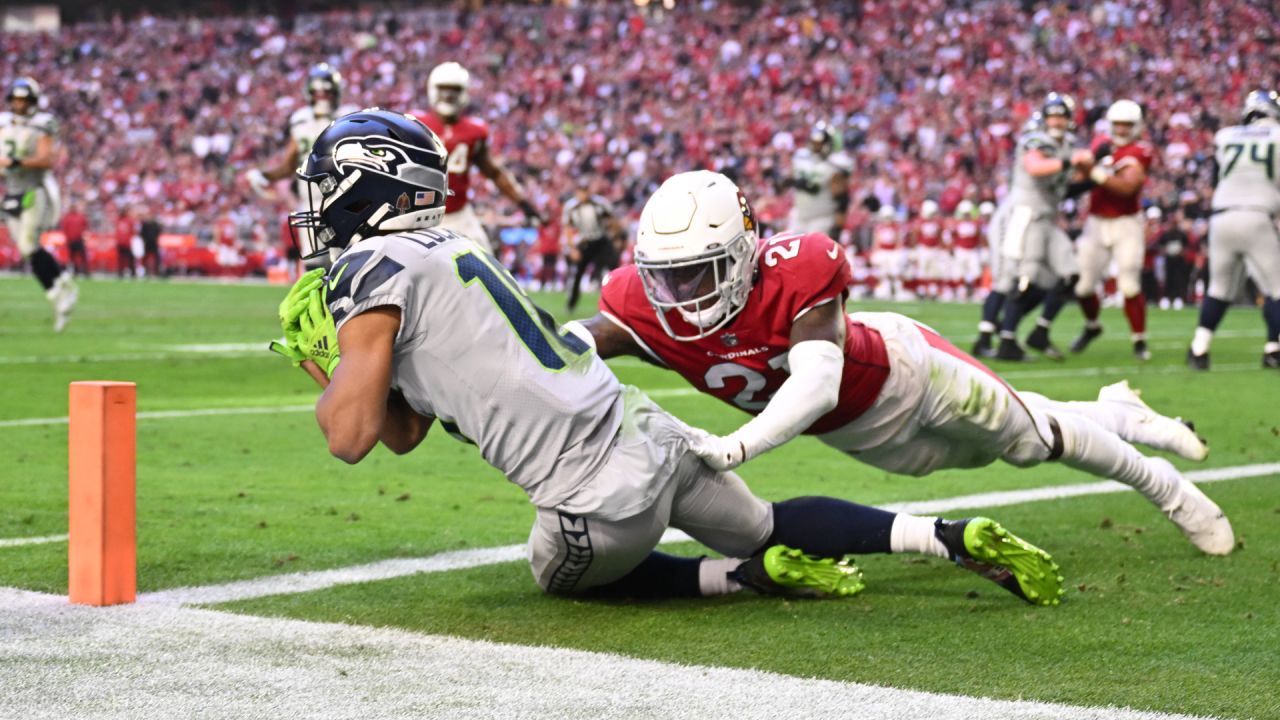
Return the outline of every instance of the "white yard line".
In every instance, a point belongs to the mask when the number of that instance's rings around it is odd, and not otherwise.
[[[69,538],[67,534],[56,535],[0,539],[0,548],[40,544],[45,544],[65,541]]]
[[[215,611],[141,604],[102,608],[69,605],[63,597],[0,588],[0,667],[6,668],[0,688],[0,707],[25,720],[57,720],[73,717],[103,720],[294,717],[321,720],[358,717],[445,717],[458,720],[487,719],[624,717],[641,719],[792,718],[929,718],[933,720],[1188,720],[1186,716],[1112,708],[1090,708],[1023,701],[1004,701],[897,689],[847,682],[799,678],[761,671],[674,664],[587,651],[523,646],[418,634],[403,630],[245,616]]]
[[[384,580],[420,574],[465,569],[525,559],[526,547],[522,544],[491,548],[447,552],[422,558],[391,559],[345,568],[284,574],[209,586],[171,589],[141,594],[138,602],[156,604],[209,604],[277,595],[316,591],[347,584]],[[997,507],[1030,502],[1129,491],[1130,487],[1116,482],[1099,482],[977,494],[936,500],[894,503],[879,506],[887,510],[917,514],[937,514],[960,509]],[[1280,463],[1267,463],[1187,472],[1188,479],[1201,483],[1280,474]],[[686,533],[673,529],[663,534],[662,543],[686,542],[692,540]]]

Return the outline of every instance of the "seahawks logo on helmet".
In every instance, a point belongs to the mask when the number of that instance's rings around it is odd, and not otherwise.
[[[385,138],[373,137],[353,137],[344,139],[335,146],[332,156],[335,166],[345,174],[352,167],[362,168],[393,177],[399,177],[401,168],[411,163],[406,150],[393,141]]]

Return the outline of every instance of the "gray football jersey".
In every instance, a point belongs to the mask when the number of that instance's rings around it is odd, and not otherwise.
[[[56,119],[48,112],[37,112],[28,116],[22,116],[9,112],[0,113],[0,154],[19,159],[25,158],[35,153],[39,138],[46,135],[56,137],[58,126]],[[4,183],[8,194],[22,193],[42,185],[50,170],[18,167],[11,167],[6,170]]]
[[[794,193],[794,217],[801,222],[822,219],[830,219],[835,215],[838,205],[830,189],[830,181],[836,174],[848,174],[852,168],[852,160],[842,153],[837,153],[824,157],[815,153],[807,146],[797,151],[793,157],[792,166],[792,177],[810,183],[818,188],[816,194],[797,188]]]
[[[1219,209],[1242,207],[1264,210],[1273,214],[1280,214],[1280,126],[1269,124],[1255,124],[1244,126],[1234,126],[1221,129],[1215,135],[1215,157],[1218,168],[1218,180],[1212,200],[1212,208]]]
[[[1075,144],[1073,135],[1067,133],[1061,141],[1056,141],[1043,131],[1033,131],[1019,135],[1012,168],[1008,200],[1012,205],[1031,207],[1038,217],[1055,216],[1060,203],[1065,197],[1069,176],[1069,168],[1065,166],[1062,172],[1040,177],[1033,177],[1023,168],[1023,158],[1029,150],[1036,150],[1048,157],[1059,157],[1067,164]]]
[[[330,270],[328,304],[339,328],[366,309],[391,305],[401,309],[401,325],[395,340],[391,383],[417,413],[438,418],[438,425],[475,443],[484,459],[521,487],[538,507],[555,507],[595,476],[608,458],[622,419],[622,387],[604,362],[580,339],[560,329],[549,315],[535,306],[490,254],[460,235],[440,228],[365,239],[347,249]]]

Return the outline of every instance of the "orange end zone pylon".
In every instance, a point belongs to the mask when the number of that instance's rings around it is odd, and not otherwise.
[[[74,603],[100,606],[134,602],[136,596],[135,470],[136,466],[136,385],[128,382],[72,382],[69,393],[69,600]]]

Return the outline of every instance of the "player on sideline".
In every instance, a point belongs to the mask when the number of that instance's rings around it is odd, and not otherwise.
[[[293,175],[302,161],[306,158],[315,139],[333,119],[358,109],[355,105],[339,106],[344,85],[341,74],[327,63],[319,63],[311,68],[303,87],[303,93],[306,104],[292,113],[284,133],[285,145],[277,163],[266,169],[254,167],[243,174],[255,193],[263,196],[275,182]],[[296,193],[302,209],[309,208],[308,185],[300,181],[296,185]],[[288,251],[291,260],[298,260],[294,255],[298,250],[290,243]]]
[[[482,457],[524,490],[538,510],[528,546],[534,576],[545,591],[658,597],[716,595],[748,587],[769,592],[851,594],[862,587],[856,571],[832,559],[867,552],[917,552],[951,558],[1034,604],[1057,604],[1062,592],[1057,566],[1044,552],[1018,539],[989,519],[953,521],[896,514],[831,498],[805,497],[770,504],[752,495],[737,474],[712,470],[689,447],[699,434],[656,406],[637,389],[621,386],[603,361],[577,336],[559,327],[524,295],[507,272],[472,240],[436,226],[443,213],[447,186],[445,145],[424,125],[409,115],[369,109],[340,119],[322,133],[298,176],[316,187],[311,211],[295,214],[294,222],[312,231],[301,236],[322,244],[307,248],[309,254],[342,251],[327,279],[314,270],[298,282],[280,308],[287,341],[272,348],[299,363],[324,388],[315,412],[332,454],[352,464],[381,442],[397,454],[414,450],[437,419],[448,432],[476,443]],[[727,558],[678,558],[653,551],[667,525],[682,529]]]
[[[1264,297],[1262,310],[1267,331],[1262,358],[1263,368],[1280,369],[1280,241],[1275,221],[1280,212],[1280,96],[1274,91],[1257,90],[1248,94],[1243,108],[1241,125],[1223,128],[1215,136],[1216,183],[1209,226],[1209,284],[1201,309],[1199,323],[1187,354],[1187,364],[1195,370],[1209,370],[1212,337],[1232,301],[1238,294],[1246,268]]]
[[[1085,329],[1071,347],[1072,352],[1080,353],[1103,332],[1099,321],[1100,303],[1096,289],[1106,277],[1107,269],[1113,258],[1117,267],[1117,285],[1124,299],[1124,310],[1130,326],[1134,355],[1143,362],[1152,358],[1145,337],[1146,301],[1142,291],[1141,276],[1146,248],[1144,219],[1141,214],[1140,195],[1155,154],[1149,144],[1139,141],[1143,119],[1142,108],[1133,100],[1121,99],[1112,104],[1106,112],[1110,135],[1098,136],[1091,145],[1096,160],[1089,177],[1094,187],[1090,192],[1089,213],[1077,247],[1080,275],[1075,287],[1075,293],[1085,317]]]
[[[50,114],[39,109],[40,87],[32,78],[21,77],[13,81],[6,96],[10,111],[0,113],[0,174],[4,187],[2,212],[9,234],[22,256],[26,258],[55,312],[54,331],[63,330],[78,299],[78,288],[69,271],[65,272],[54,256],[40,245],[41,232],[56,228],[60,213],[59,191],[51,169],[57,158],[57,120]]]
[[[824,123],[818,123],[811,129],[808,145],[797,150],[793,157],[791,176],[787,183],[794,188],[793,205],[789,219],[790,227],[837,236],[843,224],[849,201],[849,175],[853,168],[852,158],[837,149],[839,142],[834,131]]]
[[[446,212],[440,226],[472,239],[489,249],[491,242],[470,201],[469,192],[471,167],[476,167],[483,176],[491,180],[502,194],[516,204],[532,224],[541,225],[543,221],[539,212],[525,194],[512,174],[491,152],[489,146],[489,127],[478,116],[463,114],[469,102],[470,73],[457,62],[445,62],[435,67],[428,76],[428,98],[431,111],[416,111],[412,113],[442,138],[448,151],[448,175],[450,195],[446,204]]]
[[[705,170],[671,176],[649,200],[642,212],[636,243],[636,264],[612,272],[601,294],[601,312],[585,322],[600,356],[634,355],[677,371],[698,389],[757,416],[727,437],[703,435],[692,448],[714,468],[729,470],[804,433],[869,464],[890,472],[919,476],[941,469],[983,467],[999,459],[1022,468],[1057,459],[1071,467],[1133,486],[1165,514],[1205,553],[1225,555],[1235,547],[1232,528],[1220,509],[1163,457],[1144,457],[1129,442],[1137,442],[1201,461],[1208,449],[1188,425],[1155,413],[1123,382],[1101,389],[1098,402],[1058,402],[1033,393],[1021,393],[928,328],[898,313],[844,313],[850,271],[837,244],[825,235],[785,233],[758,241],[748,202],[728,178]]]

